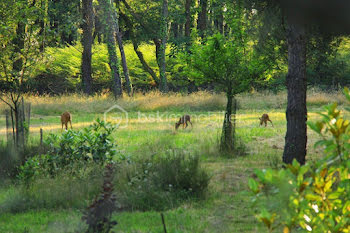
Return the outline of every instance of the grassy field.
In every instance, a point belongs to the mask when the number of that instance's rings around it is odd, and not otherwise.
[[[49,133],[60,133],[59,113],[67,110],[73,113],[73,125],[75,129],[88,125],[96,118],[106,119],[120,125],[114,136],[120,152],[131,157],[141,157],[172,150],[180,149],[200,157],[204,167],[208,170],[211,176],[209,190],[205,200],[189,201],[178,207],[164,211],[168,232],[265,232],[264,228],[254,217],[256,207],[251,205],[251,196],[248,191],[247,181],[255,168],[280,167],[286,127],[285,111],[286,93],[257,93],[238,96],[240,106],[237,115],[237,136],[246,146],[246,156],[224,156],[219,153],[217,145],[221,130],[225,100],[224,95],[201,92],[189,96],[177,95],[162,96],[157,93],[139,95],[116,102],[107,96],[98,96],[86,98],[81,96],[45,97],[27,96],[27,100],[32,103],[31,140],[37,142],[39,129],[43,127],[45,136]],[[81,216],[81,209],[72,207],[59,209],[46,208],[6,213],[0,213],[0,232],[76,232],[82,227]],[[163,232],[160,216],[159,212],[124,211],[116,213],[113,217],[119,224],[114,228],[114,232]],[[308,97],[309,120],[313,121],[318,118],[316,112],[320,111],[320,106],[331,101],[336,101],[340,104],[346,102],[340,93],[331,94],[311,92]],[[18,187],[12,183],[0,186],[0,206],[18,191]],[[314,160],[320,155],[313,145],[318,139],[317,135],[308,130],[308,160]],[[174,124],[183,113],[191,114],[193,125],[185,129],[174,130]],[[258,117],[268,112],[275,127],[259,127]],[[0,137],[5,141],[4,117],[0,121]],[[117,107],[105,115],[104,112],[116,104],[124,109],[127,115]],[[5,107],[1,104],[0,109]]]

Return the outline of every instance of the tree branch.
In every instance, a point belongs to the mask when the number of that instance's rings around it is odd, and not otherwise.
[[[12,109],[14,109],[10,103],[6,101],[3,97],[0,96],[0,100],[6,104]]]
[[[152,29],[142,22],[144,22],[144,20],[136,13],[135,13],[128,3],[127,4],[126,0],[121,0],[125,6],[129,11],[130,13],[138,22],[149,34],[157,34],[157,32]]]

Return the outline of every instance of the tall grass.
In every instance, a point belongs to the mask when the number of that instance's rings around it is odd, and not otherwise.
[[[181,110],[185,111],[208,110],[215,110],[224,108],[226,100],[223,94],[212,94],[208,92],[200,92],[189,94],[189,95],[174,93],[164,95],[157,91],[153,91],[144,95],[141,93],[137,93],[132,97],[125,96],[121,99],[115,100],[110,93],[98,94],[91,96],[87,96],[79,94],[73,94],[58,96],[52,96],[46,95],[42,96],[36,95],[25,95],[26,101],[32,103],[32,109],[34,114],[43,115],[55,115],[60,114],[65,111],[69,111],[73,113],[102,113],[112,106],[117,104],[128,111],[134,111],[139,110],[143,111],[166,110]],[[0,103],[0,110],[4,110],[7,108],[5,104]]]
[[[6,187],[7,192],[2,192],[2,196],[0,196],[0,215],[6,213],[15,213],[24,212],[29,210],[48,209],[77,208],[81,209],[85,207],[89,201],[91,201],[99,191],[102,180],[102,171],[97,168],[95,174],[91,176],[79,179],[71,177],[68,175],[62,174],[55,178],[44,177],[37,179],[29,186],[22,184],[10,186]]]
[[[1,142],[0,145],[0,184],[1,186],[1,181],[6,180],[4,179],[12,178],[16,176],[18,172],[18,166],[22,165],[27,159],[37,154],[40,150],[44,149],[39,147],[39,145],[31,142],[28,143],[25,148],[16,150],[13,146],[7,145],[3,142]]]
[[[163,94],[157,91],[153,91],[145,94],[137,93],[132,97],[125,96],[121,99],[115,100],[110,93],[104,93],[91,96],[87,96],[80,94],[72,94],[57,96],[50,96],[46,95],[42,96],[29,94],[25,95],[26,101],[32,103],[32,109],[34,114],[45,116],[52,115],[58,115],[65,111],[69,111],[73,113],[98,114],[104,112],[113,105],[117,104],[127,111],[178,111],[182,112],[199,111],[221,111],[225,109],[226,101],[226,96],[222,93],[214,93],[203,91],[189,94],[175,93]],[[237,96],[239,104],[239,109],[253,110],[276,109],[285,109],[287,101],[287,95],[286,91],[282,91],[276,94],[266,91],[267,92],[244,93]],[[345,103],[345,98],[341,91],[335,92],[324,92],[314,89],[308,90],[307,102],[308,106],[313,106],[318,107],[335,101],[341,105]],[[4,103],[0,103],[0,112],[3,112],[7,107]]]

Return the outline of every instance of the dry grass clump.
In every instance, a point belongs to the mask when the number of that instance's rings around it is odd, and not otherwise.
[[[219,110],[224,109],[226,102],[226,97],[222,94],[215,94],[204,91],[188,94],[174,93],[170,93],[165,95],[157,91],[155,92],[151,92],[145,95],[140,94],[136,94],[135,97],[123,100],[127,103],[133,102],[137,103],[137,109],[140,110],[152,111],[155,110],[175,110],[179,109],[186,110],[190,110],[194,111],[199,110],[203,111],[204,110]]]
[[[337,105],[341,105],[346,103],[346,98],[342,91],[324,92],[317,90],[313,89],[309,91],[308,92],[307,101],[308,105],[317,106],[321,106],[329,104],[336,102],[339,104]]]
[[[238,96],[239,105],[240,109],[285,109],[287,105],[287,92],[285,91],[278,92],[277,94],[267,91],[265,92],[245,93]],[[314,88],[307,91],[307,105],[310,106],[320,107],[329,104],[336,102],[340,105],[346,104],[346,99],[342,91],[336,91],[328,92],[322,91]]]
[[[79,94],[73,94],[57,96],[52,96],[46,95],[42,96],[34,95],[25,95],[25,100],[31,103],[34,114],[45,115],[58,115],[65,111],[69,111],[73,113],[81,112],[86,113],[103,113],[109,108],[116,104],[128,111],[138,110],[143,111],[165,110],[170,111],[202,111],[223,110],[225,106],[226,100],[225,96],[221,94],[214,94],[203,91],[190,94],[189,95],[185,94],[175,93],[163,94],[157,91],[153,91],[146,94],[137,93],[132,97],[126,96],[122,99],[115,100],[110,93],[98,94],[91,96],[87,96]],[[0,103],[0,110],[3,110],[7,108],[6,104]]]
[[[280,92],[276,94],[266,91],[265,92],[245,93],[238,95],[237,99],[238,99],[240,109],[281,109],[286,107],[287,101],[287,95],[285,91]]]
[[[46,95],[42,96],[36,95],[26,95],[25,97],[26,101],[32,103],[32,108],[36,114],[43,115],[61,114],[63,112],[67,110],[71,112],[76,112],[95,113],[104,112],[106,109],[114,104],[114,99],[109,96],[111,95],[104,93],[106,94],[98,94],[90,96],[79,94],[73,94],[57,96],[52,96]],[[0,104],[0,108],[2,107]]]

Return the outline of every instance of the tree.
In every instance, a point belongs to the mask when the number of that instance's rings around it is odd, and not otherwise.
[[[26,127],[23,112],[20,107],[24,107],[22,95],[25,90],[28,75],[33,67],[40,57],[41,52],[40,47],[40,28],[36,22],[42,16],[42,12],[37,4],[33,3],[30,4],[26,1],[21,1],[8,0],[0,2],[0,17],[3,19],[0,23],[0,79],[4,80],[7,90],[0,90],[0,101],[4,102],[11,110],[11,117],[13,128],[14,143],[18,147],[23,147],[25,143],[24,133]]]
[[[124,75],[125,80],[128,93],[129,97],[133,95],[133,89],[132,84],[129,75],[129,73],[126,58],[124,50],[123,42],[122,37],[119,26],[119,22],[118,15],[116,10],[112,10],[115,12],[114,18],[115,22],[115,34],[118,44],[120,52],[122,64]]]
[[[307,124],[306,126],[307,119],[306,96],[307,85],[306,72],[306,33],[303,25],[296,24],[289,21],[287,28],[288,58],[288,72],[286,82],[288,93],[286,116],[287,120],[287,130],[285,138],[285,144],[283,156],[283,162],[291,164],[294,158],[301,164],[305,164],[307,136]]]
[[[103,13],[103,23],[105,31],[104,32],[105,34],[108,51],[109,57],[109,65],[111,69],[112,78],[113,82],[113,90],[114,96],[115,98],[122,97],[122,88],[120,76],[119,71],[119,62],[116,51],[116,46],[115,27],[116,19],[114,18],[115,14],[115,11],[112,4],[111,0],[100,0],[99,3],[101,7],[101,9]]]
[[[138,50],[137,52],[138,44],[142,41],[147,41],[152,40],[156,48],[156,58],[159,69],[159,82],[158,87],[161,92],[168,92],[168,87],[166,75],[166,58],[165,53],[168,37],[168,25],[169,21],[168,12],[168,0],[159,1],[163,4],[159,5],[157,1],[131,2],[133,4],[137,4],[137,6],[133,8],[126,0],[121,0],[128,12],[131,16],[122,18],[126,18],[127,27],[131,30],[132,35],[131,38],[133,42],[135,50],[141,62],[146,71],[150,73],[156,82],[156,78],[152,74],[151,69],[148,69],[146,64],[144,60],[142,60],[143,56],[139,56],[142,53]],[[132,30],[136,27],[143,30]],[[133,20],[129,20],[130,17]]]
[[[257,10],[257,14],[268,15],[275,11],[275,16],[271,16],[270,19],[278,15],[280,19],[274,22],[284,29],[285,26],[285,33],[288,49],[288,73],[286,79],[286,83],[288,94],[286,115],[287,121],[287,130],[285,138],[285,144],[283,156],[283,162],[291,164],[294,158],[301,164],[305,164],[307,137],[307,128],[306,123],[307,119],[306,96],[307,85],[306,72],[306,45],[307,39],[306,34],[307,28],[305,23],[301,23],[294,20],[296,12],[292,12],[280,6],[280,2],[271,0],[259,1],[252,0],[246,2],[250,3],[251,10],[253,9]],[[263,21],[264,25],[272,20],[269,21]],[[266,16],[265,19],[269,20]]]
[[[130,17],[121,11],[119,11],[120,16],[124,22],[128,33],[130,35],[129,37],[133,45],[133,48],[145,72],[149,73],[156,84],[158,87],[159,85],[159,79],[156,73],[146,61],[142,52],[139,48],[139,43],[140,43],[135,32],[134,25]]]
[[[85,93],[89,95],[92,94],[92,68],[91,64],[92,58],[93,31],[94,23],[94,17],[92,0],[82,0],[82,13],[83,21],[82,25],[83,33],[81,40],[83,48],[82,57],[82,66],[81,64],[82,80],[84,94]]]
[[[47,13],[47,18],[42,18],[38,20],[43,24],[42,29],[46,26],[49,30],[45,29],[44,33],[46,38],[45,39],[48,46],[66,45],[67,44],[72,45],[76,43],[78,39],[79,35],[78,30],[81,26],[82,22],[81,2],[79,0],[65,1],[52,0],[52,1],[45,0],[35,1],[40,2],[42,10]]]
[[[307,61],[306,57],[307,45],[307,32],[310,33],[317,34],[315,32],[310,30],[312,25],[319,25],[324,32],[323,37],[329,36],[334,33],[333,29],[326,27],[324,29],[324,25],[320,24],[312,18],[308,19],[303,14],[307,13],[312,13],[312,11],[307,10],[307,4],[301,1],[297,1],[297,6],[294,6],[294,2],[288,1],[282,1],[282,7],[285,8],[287,21],[286,35],[288,47],[288,72],[286,82],[288,93],[288,98],[286,115],[287,121],[287,130],[285,138],[285,144],[283,156],[283,162],[291,164],[294,158],[301,164],[305,164],[307,137],[307,113],[306,100],[307,88],[306,65]],[[338,2],[327,6],[331,7],[339,7]],[[320,3],[325,6],[325,2]],[[330,22],[330,24],[334,24],[334,22]]]
[[[245,91],[249,84],[249,71],[248,62],[251,52],[245,49],[245,42],[240,40],[239,32],[236,37],[231,40],[226,40],[221,34],[217,34],[209,38],[206,44],[194,44],[190,54],[184,55],[189,57],[189,73],[197,83],[213,83],[218,89],[226,92],[227,102],[220,147],[223,150],[232,151],[234,148],[234,139],[235,129],[231,122],[232,117],[235,113],[235,96],[239,93]]]
[[[338,35],[345,35],[350,33],[349,26],[349,14],[350,4],[340,0],[331,1],[321,0],[313,0],[309,1],[297,0],[281,0],[277,1],[273,0],[247,0],[246,3],[250,4],[251,10],[255,9],[257,14],[264,15],[269,14],[270,17],[264,17],[268,20],[262,22],[263,25],[272,24],[280,28],[284,31],[288,48],[288,73],[286,79],[286,84],[288,91],[288,97],[286,114],[287,120],[287,130],[285,140],[285,146],[282,160],[286,163],[291,163],[294,158],[301,164],[305,163],[307,139],[307,130],[306,123],[307,119],[306,96],[307,87],[306,68],[307,61],[311,56],[307,52],[307,47],[310,47],[310,40],[319,37],[326,46],[321,46],[318,52],[325,53],[321,51],[331,52],[332,40],[326,39]],[[316,68],[320,71],[320,66],[323,62],[323,56],[317,55],[316,59],[317,61]],[[281,18],[272,23],[271,18],[277,17]],[[266,35],[271,38],[271,31],[265,31]],[[278,13],[274,16],[270,14],[271,10]],[[313,48],[313,53],[318,53]]]

